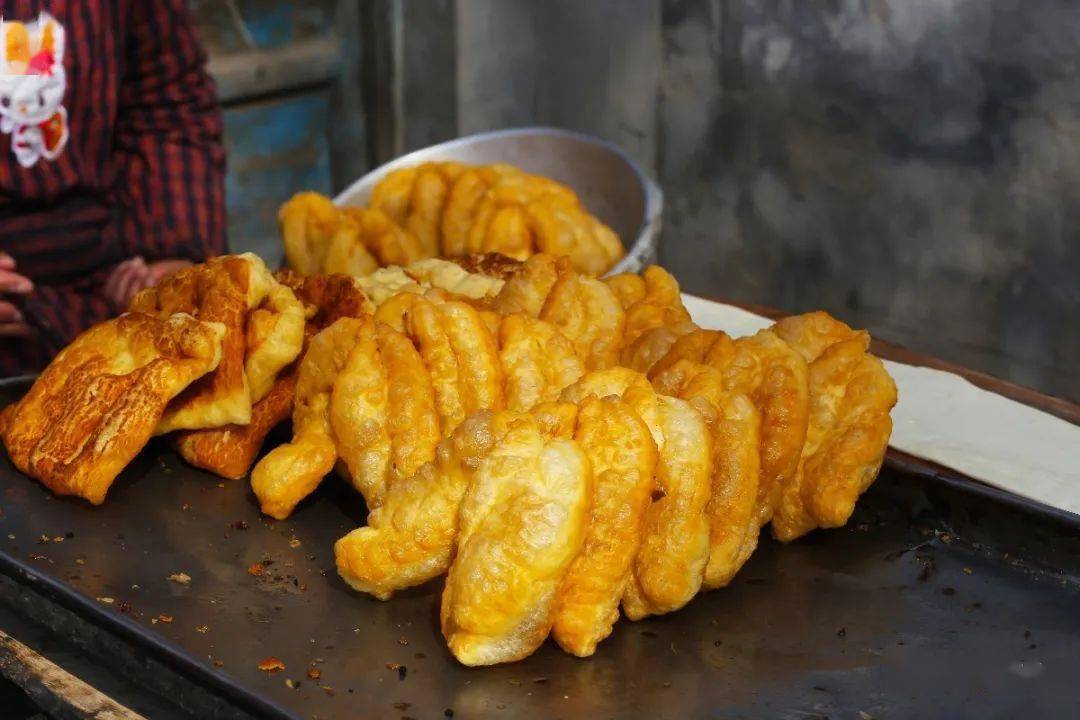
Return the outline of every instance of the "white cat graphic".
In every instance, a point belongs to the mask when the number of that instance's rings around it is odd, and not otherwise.
[[[63,64],[65,41],[64,27],[49,14],[43,12],[34,23],[0,22],[0,132],[11,134],[11,146],[18,162],[24,167],[32,167],[42,158],[52,161],[63,151],[68,139],[67,111],[62,104],[66,86],[66,77]]]

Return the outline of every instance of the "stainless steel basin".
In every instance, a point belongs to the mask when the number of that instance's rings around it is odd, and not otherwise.
[[[586,208],[617,232],[628,253],[609,273],[637,271],[656,258],[663,200],[662,190],[617,146],[594,137],[555,128],[530,127],[480,133],[414,151],[385,164],[363,176],[335,198],[337,204],[345,206],[365,205],[373,187],[392,170],[429,161],[456,161],[476,164],[509,163],[529,172],[551,178],[570,187],[578,194]]]

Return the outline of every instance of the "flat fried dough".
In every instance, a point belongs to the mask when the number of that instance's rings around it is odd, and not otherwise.
[[[621,601],[624,613],[630,620],[638,620],[648,615],[670,612],[684,606],[700,590],[710,549],[710,528],[705,509],[711,497],[714,458],[713,440],[703,417],[690,403],[669,396],[659,396],[660,422],[665,441],[657,466],[656,486],[660,496],[648,506],[642,530],[641,546],[634,560],[631,577]]]
[[[536,420],[515,426],[483,460],[460,508],[456,557],[451,564],[441,602],[441,628],[451,653],[464,665],[475,666],[514,661],[528,656],[544,641],[552,625],[555,596],[571,564],[579,552],[586,535],[593,481],[589,462],[579,445],[571,440],[545,438]]]
[[[21,471],[38,479],[56,494],[81,496],[96,505],[102,503],[114,479],[145,445],[162,416],[168,403],[192,382],[214,370],[220,362],[226,329],[221,323],[201,322],[182,312],[163,319],[131,311],[84,332],[54,358],[23,399],[5,410],[3,440],[13,464]]]
[[[247,475],[270,430],[290,418],[292,411],[300,357],[291,366],[277,376],[269,393],[253,405],[251,421],[248,425],[228,425],[221,428],[180,432],[175,444],[179,454],[190,464],[229,479],[238,479]],[[374,308],[353,278],[340,274],[303,277],[287,270],[278,272],[277,279],[292,290],[301,303],[307,320],[304,328],[306,348],[311,336],[342,317],[360,317]]]
[[[248,425],[229,425],[222,428],[179,432],[175,443],[177,451],[185,461],[194,466],[228,479],[239,479],[247,475],[259,452],[267,435],[276,427],[289,418],[292,411],[297,379],[296,367],[279,375],[269,393],[253,406],[251,421]]]
[[[259,397],[252,395],[252,384],[263,394],[269,391],[274,377],[300,354],[303,340],[303,320],[302,309],[290,290],[279,285],[258,257],[249,253],[243,255],[222,256],[177,272],[155,286],[136,293],[129,309],[163,318],[177,312],[185,312],[201,320],[221,323],[227,327],[220,364],[213,373],[193,384],[171,403],[155,432],[161,434],[180,429],[202,429],[250,423],[252,405]],[[251,337],[259,346],[248,349],[246,329],[251,312],[262,305],[272,293],[272,301],[256,318],[257,329]],[[252,375],[248,375],[248,359]]]
[[[632,565],[640,544],[644,519],[654,485],[658,451],[648,428],[628,404],[615,397],[598,398],[591,395],[580,404],[575,437],[592,466],[594,489],[588,529],[580,554],[576,557],[559,589],[552,632],[555,640],[564,650],[582,658],[593,654],[598,643],[609,635],[619,615],[618,607],[631,574]]]

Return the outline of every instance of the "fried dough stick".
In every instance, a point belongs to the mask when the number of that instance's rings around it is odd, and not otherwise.
[[[581,404],[575,437],[591,464],[594,482],[592,505],[584,544],[559,589],[552,636],[564,650],[580,657],[593,655],[597,644],[609,635],[618,617],[618,608],[631,573],[631,567],[640,545],[644,518],[654,486],[658,451],[648,428],[629,405],[616,397],[598,398],[590,394]]]
[[[558,590],[586,535],[593,485],[590,463],[578,444],[571,440],[546,438],[536,419],[514,426],[481,463],[473,483],[468,488],[460,509],[456,556],[451,565],[441,603],[441,627],[451,653],[463,664],[473,666],[509,662],[529,656],[544,640],[552,627],[554,605]]]

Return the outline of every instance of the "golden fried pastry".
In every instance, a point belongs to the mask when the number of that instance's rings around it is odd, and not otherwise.
[[[642,532],[642,539],[622,601],[623,611],[630,620],[638,620],[648,615],[670,612],[684,606],[700,589],[710,549],[710,526],[705,510],[712,491],[714,453],[712,437],[703,417],[690,403],[669,396],[659,396],[659,421],[665,440],[657,465],[656,480],[658,498],[647,507]]]
[[[683,360],[720,368],[725,367],[734,354],[734,341],[724,333],[719,331],[696,328],[681,335],[673,341],[667,353],[654,363],[648,371],[648,376],[655,386],[662,388],[670,381],[678,385],[678,380],[666,381],[663,378],[669,367]]]
[[[760,524],[757,492],[760,475],[761,416],[750,398],[741,393],[726,393],[715,406],[716,416],[711,422],[713,437],[713,460],[712,491],[705,513],[709,527],[709,548],[703,586],[710,589],[727,585],[757,546]],[[687,393],[692,395],[696,392],[692,384]]]
[[[229,425],[219,428],[179,432],[176,441],[176,450],[185,461],[194,466],[228,479],[239,479],[245,476],[251,468],[268,434],[276,427],[289,418],[292,411],[297,379],[295,368],[279,375],[269,393],[252,407],[251,423],[244,425]]]
[[[458,265],[468,273],[482,275],[504,281],[510,280],[523,270],[524,263],[508,256],[498,253],[467,253],[448,257],[445,259]]]
[[[430,256],[418,238],[411,232],[401,227],[382,211],[374,208],[344,208],[340,211],[354,223],[358,231],[358,240],[382,266],[405,266]],[[345,270],[324,267],[324,271]]]
[[[383,504],[369,513],[366,526],[356,529],[336,542],[335,555],[339,574],[355,589],[385,600],[396,591],[425,582],[444,573],[449,568],[457,530],[458,507],[483,459],[514,422],[520,421],[518,414],[483,411],[471,416],[458,426],[450,436],[439,443],[433,460],[420,468],[415,474],[392,485],[387,492]]]
[[[503,280],[486,274],[470,272],[457,263],[439,258],[431,258],[410,264],[404,271],[422,284],[444,291],[454,296],[475,300],[485,300],[495,297],[501,290],[504,284]]]
[[[322,263],[316,268],[318,272],[324,274],[338,273],[356,276],[367,275],[379,269],[379,261],[365,243],[362,227],[358,217],[338,209],[339,221],[337,227],[319,254]]]
[[[326,256],[332,240],[338,231],[342,221],[340,212],[329,198],[314,192],[302,192],[295,195],[279,209],[278,217],[283,240],[285,259],[288,267],[303,276],[320,274],[325,271]]]
[[[256,464],[251,476],[252,489],[259,500],[262,512],[280,520],[286,518],[301,500],[313,491],[334,466],[339,456],[331,423],[331,398],[336,382],[348,363],[365,327],[365,320],[342,317],[314,336],[299,366],[292,419],[293,435],[291,442],[275,448]]]
[[[592,276],[599,276],[612,267],[625,254],[621,242],[612,230],[587,212],[572,191],[547,179],[529,175],[505,177],[488,195],[496,205],[503,207],[519,207],[523,215],[522,223],[529,231],[532,251],[568,257],[576,271]],[[489,242],[482,250],[499,251],[516,257],[515,253],[498,247]]]
[[[655,327],[640,334],[633,342],[626,345],[622,352],[621,364],[638,372],[647,373],[667,354],[678,339],[699,329],[693,322],[683,322],[668,326]]]
[[[388,370],[382,362],[380,340],[385,341],[390,337],[387,332],[377,333],[377,328],[388,327],[365,318],[356,328],[356,337],[345,362],[334,381],[329,403],[329,421],[337,452],[347,468],[349,480],[364,497],[369,509],[380,506],[389,478],[393,451],[389,425],[391,415]],[[419,361],[418,357],[407,365],[413,372]],[[393,343],[404,353],[401,343]]]
[[[616,366],[607,369],[586,374],[582,379],[565,389],[560,396],[560,401],[580,404],[590,395],[600,398],[614,395],[620,397],[629,404],[648,427],[659,450],[663,452],[664,438],[660,423],[658,397],[646,377],[642,374],[620,366]]]
[[[750,396],[761,416],[761,456],[758,492],[759,523],[763,526],[771,517],[784,486],[793,478],[805,440],[809,405],[808,372],[805,361],[770,330],[763,330],[754,335],[741,338],[734,342],[734,353],[722,366],[726,389]]]
[[[384,368],[386,382],[388,407],[386,429],[390,439],[391,454],[387,476],[371,498],[371,493],[365,493],[369,508],[379,507],[386,488],[404,478],[410,477],[424,464],[434,457],[435,447],[441,437],[440,428],[431,381],[418,351],[408,337],[382,324],[376,324],[375,329],[379,360]],[[335,392],[345,392],[348,402],[353,401],[346,387],[347,379],[341,378]],[[365,433],[365,426],[361,424],[355,427],[357,434]],[[335,424],[335,431],[339,438],[345,429]]]
[[[588,371],[604,369],[618,364],[622,346],[625,323],[625,312],[614,293],[601,281],[577,273],[570,269],[560,273],[542,307],[539,317],[557,328],[570,339]]]
[[[644,333],[657,328],[686,326],[691,320],[688,312],[683,305],[678,283],[672,275],[658,265],[650,265],[641,275],[627,273],[605,279],[605,283],[615,292],[626,313],[623,364],[628,366],[630,356],[627,352]]]
[[[21,400],[5,411],[3,440],[13,464],[21,471],[36,478],[58,495],[77,495],[99,505],[118,474],[144,446],[159,423],[168,403],[194,381],[215,369],[220,362],[226,329],[221,323],[199,321],[183,312],[161,319],[143,313],[131,312],[88,329],[57,355]]]
[[[808,364],[819,358],[826,348],[838,342],[853,338],[857,334],[852,328],[823,311],[818,311],[796,316],[790,316],[779,321],[770,329],[802,356]]]
[[[754,403],[761,417],[761,455],[757,505],[760,526],[768,523],[779,497],[780,489],[793,475],[805,437],[808,408],[807,371],[805,362],[769,329],[733,342],[722,332],[699,330],[685,335],[674,342],[667,355],[655,364],[649,375],[659,392],[677,394],[685,381],[688,367],[693,372],[697,364],[706,364],[721,371],[724,391],[747,395]]]
[[[261,304],[250,312],[247,319],[244,366],[252,403],[256,403],[270,392],[279,373],[296,359],[303,345],[305,329],[305,307],[289,287],[274,281],[266,293]]]
[[[227,425],[220,428],[180,432],[177,437],[176,445],[178,452],[188,463],[226,478],[237,479],[247,474],[269,432],[291,416],[299,362],[298,358],[289,368],[278,375],[269,393],[253,405],[250,424],[244,425]],[[304,330],[305,334],[310,336],[342,317],[359,317],[373,309],[372,304],[360,290],[356,280],[346,275],[329,275],[302,277],[286,269],[277,274],[278,281],[293,290],[303,307],[303,314],[308,317]]]
[[[450,568],[441,602],[441,627],[451,652],[464,665],[475,666],[514,661],[528,656],[544,641],[552,626],[555,597],[569,568],[582,546],[588,526],[593,480],[589,462],[579,445],[571,440],[545,438],[536,420],[516,424],[483,460],[460,506],[457,551]]]
[[[580,379],[585,374],[584,365],[571,343],[562,333],[546,322],[523,315],[516,314],[503,317],[500,329],[499,356],[505,379],[505,391],[506,407],[511,410],[526,411],[541,403],[555,401],[563,389]]]
[[[432,162],[393,171],[375,186],[368,206],[384,212],[396,223],[415,235],[427,258],[441,254],[441,225],[445,210],[454,181],[468,168],[462,164],[452,162]]]
[[[441,225],[442,237],[442,254],[449,256],[463,255],[469,252],[469,237],[480,203],[485,197],[490,187],[496,183],[501,175],[516,174],[521,173],[517,169],[507,165],[490,165],[468,168],[454,182],[448,198]]]
[[[137,293],[131,302],[130,309],[164,318],[176,312],[186,312],[201,320],[219,322],[226,326],[221,363],[213,373],[193,384],[171,403],[155,432],[161,434],[178,429],[203,429],[250,422],[253,401],[252,386],[264,394],[269,391],[274,377],[300,354],[303,340],[303,310],[289,289],[277,283],[258,256],[248,253],[243,255],[219,257],[179,271],[153,287]],[[245,330],[250,320],[255,320],[250,335]]]
[[[726,585],[749,557],[756,545],[761,524],[758,491],[761,473],[761,416],[750,398],[730,388],[723,373],[715,367],[684,358],[663,369],[653,382],[658,391],[672,394],[689,401],[702,413],[711,430],[713,445],[712,491],[706,511],[709,527],[709,551],[703,586],[709,589]]]
[[[450,432],[468,414],[481,410],[496,410],[504,408],[503,371],[499,358],[497,341],[479,311],[464,302],[452,301],[417,301],[409,313],[407,321],[408,331],[418,346],[431,377],[443,434]]]
[[[580,657],[593,655],[597,644],[609,635],[618,616],[618,610],[640,543],[645,512],[649,505],[657,468],[657,448],[648,428],[628,404],[615,397],[598,398],[592,395],[582,402],[578,413],[575,439],[584,451],[592,467],[594,486],[588,529],[580,554],[575,558],[558,592],[552,632],[555,640],[564,650]]]
[[[545,254],[536,254],[523,263],[519,272],[506,281],[502,289],[491,304],[494,311],[507,315],[516,313],[538,318],[552,289],[560,277],[572,271],[568,260]]]
[[[810,366],[810,416],[809,427],[796,474],[784,488],[772,524],[774,535],[785,543],[817,527],[839,527],[848,521],[858,497],[875,479],[883,461],[892,427],[889,413],[897,401],[896,386],[880,361],[868,353],[869,336],[857,332],[853,338],[830,344]]]

